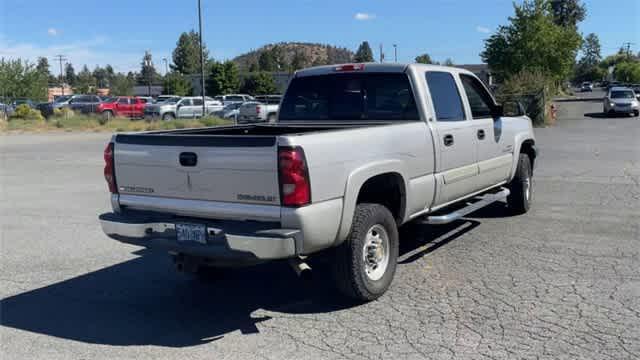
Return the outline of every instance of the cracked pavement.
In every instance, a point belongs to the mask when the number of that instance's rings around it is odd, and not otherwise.
[[[410,226],[402,230],[400,263],[391,290],[378,301],[355,307],[332,296],[321,273],[311,282],[299,281],[285,263],[275,263],[227,272],[204,283],[175,272],[167,257],[109,240],[101,233],[96,215],[110,209],[102,173],[102,150],[109,136],[104,134],[0,135],[0,357],[4,359],[540,359],[639,359],[640,351],[640,118],[600,118],[601,102],[563,102],[558,104],[560,118],[555,128],[535,129],[541,153],[535,175],[534,203],[529,214],[511,217],[500,203],[473,213],[467,220],[441,227]]]

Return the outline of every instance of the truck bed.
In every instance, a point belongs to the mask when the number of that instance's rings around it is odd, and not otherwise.
[[[207,128],[172,130],[158,131],[135,134],[132,136],[163,135],[167,136],[178,135],[244,135],[267,136],[298,135],[302,135],[308,133],[313,133],[353,128],[357,128],[369,126],[383,125],[386,123],[380,122],[370,122],[364,123],[361,121],[356,123],[348,123],[334,124],[336,123],[306,125],[296,124],[254,124],[239,126],[211,127]]]

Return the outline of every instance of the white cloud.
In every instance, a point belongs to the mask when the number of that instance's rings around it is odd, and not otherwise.
[[[47,31],[48,35],[51,36],[57,36],[58,34],[58,30],[54,28],[49,28]]]
[[[480,33],[487,34],[491,32],[489,28],[482,26],[477,26],[476,29],[476,31]]]
[[[20,58],[34,63],[38,57],[48,57],[51,63],[54,56],[59,54],[64,55],[78,72],[85,63],[91,70],[97,65],[103,66],[110,63],[116,71],[126,72],[139,70],[139,63],[144,51],[132,53],[99,50],[99,48],[109,42],[108,38],[100,36],[85,40],[66,43],[42,46],[37,44],[31,43],[14,42],[8,39],[0,33],[0,58],[16,59]]]
[[[376,14],[362,13],[359,12],[354,15],[354,19],[361,21],[363,21],[372,20],[376,18]]]

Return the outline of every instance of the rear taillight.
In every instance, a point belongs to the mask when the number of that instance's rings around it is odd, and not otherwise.
[[[309,204],[311,200],[310,184],[307,166],[305,156],[301,147],[280,147],[278,151],[279,182],[280,184],[281,204],[284,206],[292,206],[296,207]]]
[[[259,114],[260,114],[261,110],[261,108],[258,104],[258,106],[256,106],[256,113]]]
[[[114,143],[110,142],[107,145],[104,151],[104,159],[105,163],[104,170],[104,176],[106,181],[108,185],[109,191],[114,194],[118,192],[116,182],[115,176],[114,157]]]

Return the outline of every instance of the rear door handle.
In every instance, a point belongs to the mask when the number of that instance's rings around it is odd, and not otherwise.
[[[483,140],[485,137],[485,131],[483,129],[479,129],[477,132],[477,137],[479,140]]]
[[[448,134],[443,137],[444,142],[444,145],[447,146],[452,146],[454,143],[454,139],[453,135],[449,134]]]

